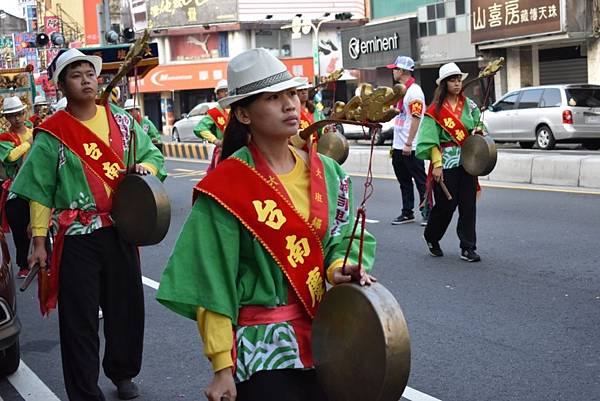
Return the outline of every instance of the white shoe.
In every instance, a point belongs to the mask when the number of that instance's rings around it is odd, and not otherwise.
[[[98,315],[98,319],[103,319],[103,312],[101,308],[99,308]]]

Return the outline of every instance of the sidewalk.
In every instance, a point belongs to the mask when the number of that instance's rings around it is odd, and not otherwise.
[[[552,152],[529,154],[515,153],[499,150],[497,163],[495,168],[489,176],[480,177],[480,180],[501,183],[528,184],[579,188],[600,189],[600,155],[564,154],[557,154]],[[214,146],[206,143],[164,143],[164,149],[165,157],[188,158],[202,160],[210,160]],[[369,148],[351,147],[348,159],[343,166],[346,171],[351,174],[363,175],[367,172],[369,153]],[[375,176],[395,178],[389,155],[389,147],[374,149],[372,171]]]

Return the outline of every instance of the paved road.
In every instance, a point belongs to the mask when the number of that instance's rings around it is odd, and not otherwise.
[[[368,206],[368,218],[379,221],[368,226],[378,239],[377,263],[374,273],[396,296],[403,308],[411,333],[413,357],[409,386],[421,392],[405,394],[411,400],[477,401],[488,400],[598,400],[600,392],[600,271],[598,196],[508,189],[486,188],[478,205],[478,241],[483,263],[471,264],[459,260],[454,221],[442,244],[446,257],[437,259],[429,257],[421,240],[422,228],[417,225],[391,226],[388,222],[399,213],[399,188],[393,180],[375,180],[375,193]],[[189,208],[192,184],[202,176],[205,164],[169,161],[168,165],[171,176],[166,183],[172,202],[173,214],[171,230],[161,245],[142,249],[147,319],[143,370],[138,378],[143,394],[140,400],[164,401],[177,400],[202,400],[201,391],[211,377],[209,367],[203,356],[194,322],[180,318],[156,303],[154,288]],[[18,295],[19,313],[24,326],[21,341],[23,361],[30,370],[0,381],[0,398],[6,400],[54,401],[67,399],[62,384],[56,314],[45,320],[40,317],[34,290]],[[117,400],[112,385],[101,375],[101,383],[108,400]],[[356,196],[361,193],[362,178],[355,178]]]

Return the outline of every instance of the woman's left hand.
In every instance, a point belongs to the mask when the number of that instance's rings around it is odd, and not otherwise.
[[[335,269],[333,273],[332,280],[334,285],[353,281],[358,283],[362,286],[371,284],[377,281],[377,279],[366,272],[363,268],[356,265],[346,265],[341,268]]]
[[[147,175],[152,174],[150,170],[149,170],[141,164],[134,164],[129,170],[129,172],[141,175]],[[125,174],[127,170],[123,169],[118,171],[122,174]]]

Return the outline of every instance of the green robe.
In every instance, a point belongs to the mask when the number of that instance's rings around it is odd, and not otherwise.
[[[152,142],[155,143],[161,143],[161,134],[151,120],[146,117],[145,117],[141,120],[140,125],[143,131],[150,137]]]
[[[193,130],[194,134],[199,138],[204,139],[201,135],[201,132],[208,131],[212,133],[219,140],[223,140],[223,132],[219,129],[214,121],[210,115],[206,114],[198,123]],[[219,106],[215,107],[220,110],[224,115],[225,113],[224,109]]]
[[[419,129],[417,136],[416,153],[416,157],[420,159],[427,160],[431,158],[431,150],[434,146],[439,148],[441,143],[448,142],[455,142],[452,138],[434,119],[427,115],[425,115]],[[475,102],[466,97],[461,117],[461,121],[469,133],[476,128],[483,128],[483,124],[480,121],[480,111]],[[461,148],[457,145],[455,146],[442,148],[442,156],[443,170],[460,166],[460,154]]]
[[[47,207],[55,209],[53,215],[53,220],[62,210],[73,209],[78,209],[86,211],[97,211],[96,202],[88,184],[81,159],[49,133],[39,129],[27,157],[18,174],[11,188],[12,192],[26,199],[35,201]],[[133,127],[136,137],[136,163],[150,163],[158,169],[157,177],[162,180],[166,177],[163,154],[151,143],[149,136],[144,133],[138,124],[134,124],[134,120],[126,111],[111,103],[110,110],[115,117],[122,134],[124,142],[128,144],[129,129]],[[87,234],[102,227],[100,219],[97,215],[89,225],[84,225],[77,220],[67,229],[66,235]],[[128,159],[128,147],[124,151],[123,161]]]

